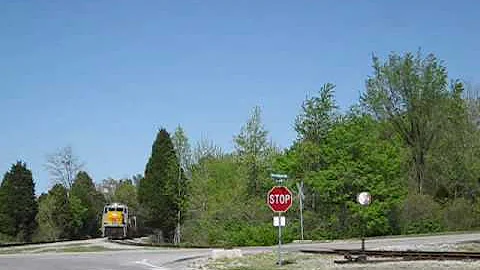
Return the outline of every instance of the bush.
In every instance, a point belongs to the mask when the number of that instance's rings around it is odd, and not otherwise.
[[[184,240],[189,244],[205,246],[246,246],[269,245],[275,245],[278,241],[278,228],[274,227],[271,222],[254,223],[254,224],[243,221],[230,220],[230,221],[214,223],[210,221],[198,222],[186,224],[184,232]],[[299,237],[298,234],[298,224],[294,223],[288,223],[287,226],[282,228],[282,242],[290,242]]]
[[[15,237],[10,236],[2,233],[0,233],[0,244],[12,243],[16,241]]]
[[[459,198],[448,204],[446,206],[443,211],[443,219],[444,227],[448,230],[467,230],[476,227],[477,223],[477,216],[473,205],[463,198]]]
[[[435,202],[431,196],[425,195],[409,195],[404,202],[401,215],[401,223],[402,233],[407,234],[429,233],[434,232],[439,232],[443,230],[441,215],[441,209],[439,204]]]

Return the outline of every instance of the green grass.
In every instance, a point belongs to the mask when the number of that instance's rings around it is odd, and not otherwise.
[[[321,269],[319,268],[315,268],[315,260],[319,258],[320,256],[316,255],[297,253],[282,253],[282,259],[283,265],[281,266],[277,265],[278,257],[277,252],[268,252],[254,255],[250,255],[232,259],[223,259],[212,261],[207,264],[207,269],[216,270],[285,270],[308,269]],[[323,258],[332,259],[334,258],[330,256],[321,256]]]
[[[35,249],[39,249],[35,247],[33,248],[14,248],[16,249],[10,248],[4,248],[0,249],[0,254],[11,254],[22,253],[37,250]]]
[[[115,250],[115,251],[123,249],[110,249],[103,246],[90,245],[84,244],[79,244],[77,245],[74,244],[70,245],[54,247],[40,247],[18,248],[8,248],[0,249],[0,254],[9,254],[32,253],[46,253],[53,252],[58,253],[67,252],[71,253],[82,252],[98,252]]]
[[[47,249],[43,249],[36,252],[35,253],[55,252],[68,252],[72,253],[79,252],[95,252],[108,251],[113,250],[102,246],[101,246],[73,246],[69,247],[63,247]],[[120,249],[116,249],[114,250],[118,250]]]

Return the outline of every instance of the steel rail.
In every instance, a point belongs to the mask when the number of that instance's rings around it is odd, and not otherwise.
[[[304,253],[321,254],[330,254],[343,255],[349,262],[356,262],[365,261],[368,256],[373,257],[401,258],[405,260],[480,260],[480,252],[470,252],[448,251],[420,251],[408,250],[404,251],[384,250],[370,250],[348,249],[333,249],[331,250],[299,250]],[[358,257],[352,257],[354,256],[360,256]]]

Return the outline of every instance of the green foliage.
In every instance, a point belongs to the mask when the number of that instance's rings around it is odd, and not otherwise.
[[[268,133],[265,129],[261,120],[261,112],[260,107],[255,106],[252,115],[244,126],[242,126],[240,133],[236,136],[234,138],[236,153],[240,159],[243,166],[245,166],[247,175],[248,191],[250,195],[259,195],[265,192],[262,188],[263,183],[267,177],[266,173],[268,156],[270,153],[270,146],[267,141],[267,137]]]
[[[320,143],[323,138],[328,134],[330,128],[334,125],[337,115],[336,111],[338,107],[335,103],[334,94],[335,85],[326,82],[321,88],[318,95],[307,99],[303,102],[301,114],[296,117],[294,126],[300,140],[305,141],[310,141],[316,143]]]
[[[428,180],[426,176],[427,156],[435,143],[442,128],[442,118],[444,117],[446,102],[450,94],[448,87],[448,81],[446,68],[442,64],[434,55],[429,55],[424,58],[420,53],[416,54],[408,53],[401,55],[393,53],[383,64],[377,57],[373,57],[374,74],[367,81],[365,94],[362,98],[364,106],[378,118],[388,120],[402,139],[406,146],[410,149],[413,179],[415,179],[416,191],[421,194]]]
[[[453,95],[448,101],[446,109],[446,117],[444,117],[442,132],[437,135],[439,141],[433,147],[428,159],[428,175],[436,181],[430,182],[429,189],[435,192],[435,196],[440,200],[455,200],[462,197],[473,199],[479,190],[478,175],[480,175],[480,139],[479,141],[480,130],[476,127],[476,123],[471,121],[468,109],[468,100],[462,99],[463,91],[463,84],[457,82],[452,83]]]
[[[410,194],[404,202],[401,215],[402,229],[402,233],[407,234],[414,234],[423,233],[438,232],[443,229],[441,217],[441,207],[434,201],[432,197],[428,195]]]
[[[1,233],[0,234],[0,244],[9,243],[13,243],[15,242],[15,238],[9,235],[8,235]]]
[[[36,200],[34,190],[34,184],[31,171],[27,169],[26,164],[19,161],[11,167],[10,171],[5,174],[0,187],[0,233],[4,234],[11,237],[15,237],[18,241],[25,242],[30,242],[37,226],[35,219],[38,209],[38,205]]]
[[[398,229],[394,224],[399,220],[395,220],[395,209],[401,202],[407,191],[402,174],[402,162],[404,154],[399,141],[396,137],[386,131],[385,125],[366,115],[351,113],[337,122],[323,138],[323,143],[319,145],[308,141],[297,142],[287,154],[286,158],[292,159],[289,171],[291,175],[302,176],[305,182],[307,198],[305,202],[307,219],[315,219],[315,223],[305,222],[305,229],[311,237],[332,238],[354,236],[358,236],[364,233],[368,235],[379,235],[399,233]],[[357,194],[363,191],[369,191],[375,200],[367,209],[360,208],[355,202]],[[367,228],[360,227],[361,223],[368,223]],[[287,163],[284,156],[283,164]]]
[[[114,192],[113,201],[118,202],[125,204],[129,207],[129,211],[133,213],[138,207],[137,191],[131,180],[125,180],[120,182],[118,186],[115,190]]]
[[[140,181],[138,192],[138,196],[146,226],[155,229],[161,229],[164,239],[169,242],[173,241],[176,226],[177,222],[178,212],[182,210],[186,196],[186,183],[185,178],[179,175],[181,171],[170,135],[165,129],[161,129],[158,133],[155,142],[153,143],[151,156],[147,164],[145,172],[145,178]]]
[[[39,241],[50,241],[62,239],[70,239],[72,232],[72,214],[68,197],[68,193],[66,188],[59,184],[55,184],[46,196],[39,200],[39,211],[36,217],[37,222],[39,225],[36,240]]]
[[[185,132],[181,126],[178,126],[175,130],[174,135],[173,133],[172,141],[177,157],[179,163],[181,168],[186,172],[190,170],[192,163],[192,156],[190,144],[188,140],[188,138]]]
[[[97,191],[93,182],[89,175],[85,171],[80,171],[77,175],[72,185],[70,195],[73,199],[72,204],[73,210],[78,211],[74,215],[75,219],[74,234],[75,237],[94,237],[100,235],[101,214],[105,201],[103,194]],[[77,198],[81,204],[77,205],[77,202]]]
[[[82,200],[74,195],[70,195],[69,198],[69,203],[71,214],[72,219],[72,223],[71,225],[72,229],[71,238],[83,238],[83,234],[84,232],[82,231],[85,226],[84,224],[89,221],[88,220],[89,218],[88,214],[89,210],[87,206],[83,204]]]
[[[192,158],[190,145],[187,137],[183,129],[179,125],[176,129],[172,139],[173,144],[179,166],[178,176],[177,180],[178,190],[178,205],[179,209],[177,212],[177,221],[174,238],[174,243],[178,245],[181,241],[181,224],[184,219],[184,211],[187,207],[187,200],[182,198],[187,194],[187,179],[186,174],[191,178],[191,168]]]
[[[447,204],[443,210],[443,220],[444,226],[447,230],[451,231],[466,230],[473,228],[477,228],[480,224],[479,223],[478,213],[475,208],[475,205],[463,198],[459,198]]]
[[[271,212],[266,205],[264,199],[258,199],[248,195],[247,175],[243,166],[239,166],[238,160],[231,155],[216,159],[204,159],[193,167],[192,176],[189,189],[191,191],[188,216],[184,228],[184,236],[186,241],[197,245],[241,245],[270,244],[275,241],[275,231],[271,225]]]

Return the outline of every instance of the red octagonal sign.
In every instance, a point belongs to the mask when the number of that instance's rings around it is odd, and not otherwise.
[[[292,205],[293,198],[292,193],[287,187],[283,186],[274,186],[267,194],[267,203],[270,208],[275,212],[286,212]]]

